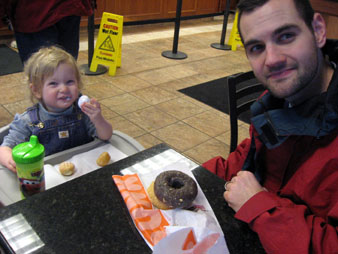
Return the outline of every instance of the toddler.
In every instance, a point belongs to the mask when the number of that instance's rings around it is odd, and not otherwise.
[[[0,163],[12,171],[16,173],[16,166],[12,156],[12,148],[18,144],[28,141],[31,135],[36,135],[40,143],[45,146],[45,152],[46,156],[54,153],[90,142],[95,136],[103,140],[108,140],[112,134],[112,126],[102,115],[100,105],[97,100],[91,99],[89,103],[83,103],[80,110],[77,104],[80,90],[83,86],[80,73],[75,60],[70,54],[59,48],[53,46],[51,47],[41,48],[38,52],[34,53],[25,64],[24,71],[28,78],[28,83],[31,93],[31,97],[32,101],[37,103],[22,114],[16,114],[14,120],[10,125],[9,133],[4,139],[0,149]]]

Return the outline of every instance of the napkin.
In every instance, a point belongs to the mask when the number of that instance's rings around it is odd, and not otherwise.
[[[193,203],[194,211],[182,209],[160,210],[155,207],[153,207],[146,191],[151,182],[155,180],[156,176],[162,172],[169,170],[179,170],[193,178],[194,176],[186,163],[180,162],[176,162],[148,173],[134,174],[129,174],[122,176],[113,175],[113,178],[125,202],[136,227],[145,241],[155,254],[178,254],[189,253],[200,254],[229,253],[223,233],[214,213],[204,194],[198,184],[198,193],[196,198]]]
[[[44,165],[46,189],[49,189],[54,187],[65,182],[81,176],[88,173],[100,168],[96,163],[97,158],[104,152],[108,152],[111,158],[109,164],[124,158],[128,156],[122,152],[118,149],[110,144],[106,144],[86,152],[78,154],[66,161],[72,162],[75,166],[75,171],[73,175],[69,176],[63,176],[59,171],[59,164],[53,165],[48,164]]]

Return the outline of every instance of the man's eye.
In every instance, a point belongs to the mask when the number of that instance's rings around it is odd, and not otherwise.
[[[293,33],[285,33],[279,36],[279,41],[282,42],[286,43],[289,42],[293,41],[293,40],[295,36]]]
[[[254,45],[249,48],[249,52],[252,54],[255,54],[260,52],[264,50],[264,46],[262,45]]]

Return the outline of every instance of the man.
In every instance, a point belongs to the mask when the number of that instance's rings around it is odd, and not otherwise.
[[[245,222],[259,235],[261,242],[267,253],[338,253],[338,247],[338,109],[338,71],[335,62],[330,61],[321,52],[335,52],[326,41],[326,31],[324,19],[320,14],[314,13],[308,0],[241,0],[238,5],[239,13],[238,26],[248,59],[256,76],[268,90],[252,107],[251,139],[245,139],[225,161],[221,156],[210,160],[202,165],[226,180],[224,197],[230,207],[234,209],[236,218]],[[331,59],[337,59],[337,55],[330,55]]]

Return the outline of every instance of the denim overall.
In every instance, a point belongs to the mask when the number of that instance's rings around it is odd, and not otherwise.
[[[31,120],[31,124],[33,127],[32,135],[36,135],[40,143],[44,145],[45,149],[45,154],[46,156],[71,148],[85,144],[93,140],[93,137],[89,136],[87,132],[83,113],[75,106],[72,114],[59,116],[58,118],[54,119],[50,119],[42,122],[39,117],[39,109],[37,105],[35,105],[27,110]]]

